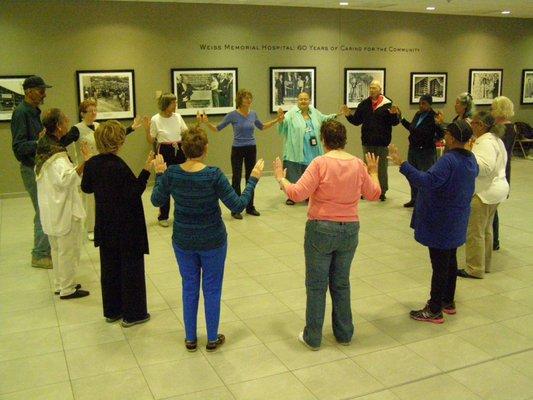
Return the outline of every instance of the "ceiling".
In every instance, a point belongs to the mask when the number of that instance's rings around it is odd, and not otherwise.
[[[141,1],[185,3],[237,4],[244,5],[260,5],[279,6],[325,8],[384,11],[463,15],[488,17],[517,18],[533,18],[533,0],[217,0],[199,0],[195,1],[189,0],[110,0],[114,1]],[[339,1],[345,1],[350,3],[346,6],[340,6]],[[426,11],[428,5],[437,8],[433,11]],[[512,13],[508,15],[500,14],[504,10],[508,10]]]

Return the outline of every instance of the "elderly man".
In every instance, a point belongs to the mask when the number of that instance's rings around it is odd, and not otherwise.
[[[388,151],[388,147],[391,141],[392,126],[398,125],[400,121],[398,108],[392,105],[392,101],[383,95],[380,82],[376,81],[372,81],[369,88],[369,97],[361,102],[353,114],[345,104],[342,108],[341,111],[350,123],[357,126],[362,125],[362,142],[364,155],[369,152],[374,154],[379,157],[378,175],[382,193],[380,197],[381,202],[386,200],[385,194],[388,189],[387,161]]]
[[[38,106],[43,103],[46,93],[46,89],[51,87],[39,76],[30,76],[24,80],[23,87],[25,95],[24,99],[14,110],[11,123],[12,141],[12,148],[15,156],[20,163],[21,176],[26,190],[30,197],[35,211],[34,224],[34,244],[31,263],[32,267],[51,269],[52,265],[48,238],[43,232],[40,220],[37,196],[37,189],[34,170],[37,141],[43,128],[40,118],[41,111]],[[65,136],[61,143],[66,146],[79,138],[72,136]]]

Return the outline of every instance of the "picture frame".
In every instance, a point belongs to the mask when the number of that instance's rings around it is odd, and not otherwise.
[[[236,96],[238,88],[238,68],[231,67],[229,68],[175,68],[171,69],[171,89],[177,98],[177,112],[184,116],[191,116],[196,115],[199,110],[208,115],[224,115],[232,111],[236,108]]]
[[[280,107],[285,112],[297,104],[297,98],[300,92],[307,92],[310,96],[310,105],[317,107],[316,102],[316,67],[270,67],[270,113],[276,113]]]
[[[533,104],[533,69],[523,69],[522,72],[521,96],[521,104],[524,105]]]
[[[495,98],[502,95],[503,69],[469,69],[469,81],[468,92],[472,95],[474,104],[479,105],[490,105]]]
[[[447,95],[447,72],[411,72],[410,77],[410,104],[418,104],[422,95],[427,94],[431,95],[433,100],[433,104],[442,104],[446,103]]]
[[[97,120],[105,120],[114,119],[118,120],[133,119],[135,116],[135,94],[134,69],[121,69],[119,70],[82,70],[76,71],[78,98],[79,103],[88,98],[94,98],[97,102]]]
[[[20,103],[24,98],[24,90],[22,86],[25,79],[32,75],[11,75],[7,76],[0,76],[0,122],[5,121],[11,121],[13,111]]]
[[[382,87],[382,93],[385,94],[386,80],[386,68],[344,68],[344,94],[345,104],[352,109],[357,108],[360,102],[369,97],[369,87],[371,82],[375,80],[379,81]]]

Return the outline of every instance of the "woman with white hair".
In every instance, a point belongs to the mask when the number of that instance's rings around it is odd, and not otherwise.
[[[458,120],[464,120],[469,123],[471,122],[471,118],[475,111],[475,107],[472,95],[467,92],[463,92],[457,96],[455,103],[455,110],[457,115],[454,118],[452,122],[456,122]],[[441,125],[445,124],[444,119],[444,115],[439,111],[435,118],[436,122]]]
[[[514,115],[514,106],[511,100],[504,96],[499,96],[494,99],[491,106],[491,113],[495,120],[494,132],[501,138],[505,146],[507,153],[507,162],[505,170],[507,183],[508,182],[510,186],[511,171],[511,162],[512,150],[517,133],[514,125],[510,120]],[[497,210],[496,212],[493,224],[493,250],[499,250],[500,246],[499,239],[499,218]]]

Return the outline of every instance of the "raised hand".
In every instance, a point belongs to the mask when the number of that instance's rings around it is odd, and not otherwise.
[[[259,159],[255,165],[250,175],[258,179],[262,176],[262,174],[264,166],[264,161],[263,159]]]
[[[150,169],[152,165],[152,163],[155,157],[155,155],[154,151],[150,151],[148,154],[147,158],[145,162],[144,169],[150,171]]]
[[[162,155],[158,153],[155,157],[151,162],[153,166],[154,170],[156,174],[161,174],[165,172],[167,168],[166,162],[164,160]]]
[[[435,116],[435,122],[440,125],[444,123],[444,116],[442,112],[440,111],[438,111]]]
[[[378,170],[379,158],[379,156],[376,157],[374,153],[368,152],[365,156],[367,168],[369,174],[377,174]]]
[[[341,114],[347,117],[351,115],[351,110],[346,106],[348,105],[342,105],[340,109],[340,114]]]
[[[395,114],[399,116],[401,116],[401,110],[395,105],[393,105],[389,110],[389,111],[391,114]]]
[[[280,123],[284,120],[285,116],[283,109],[280,106],[277,111],[277,122]]]
[[[283,168],[283,164],[279,157],[275,157],[277,158],[273,161],[273,164],[274,174],[277,181],[279,181],[287,176],[286,175],[287,170]]]
[[[89,145],[88,144],[86,141],[82,141],[81,144],[81,151],[84,161],[85,161],[89,160],[92,156]]]
[[[132,129],[135,130],[141,127],[142,126],[144,126],[143,119],[144,118],[148,118],[146,117],[136,116],[138,117],[135,117],[133,122],[131,126]]]
[[[388,147],[389,151],[389,155],[387,158],[393,162],[396,165],[400,166],[403,162],[403,160],[396,145],[392,144],[391,143]]]

